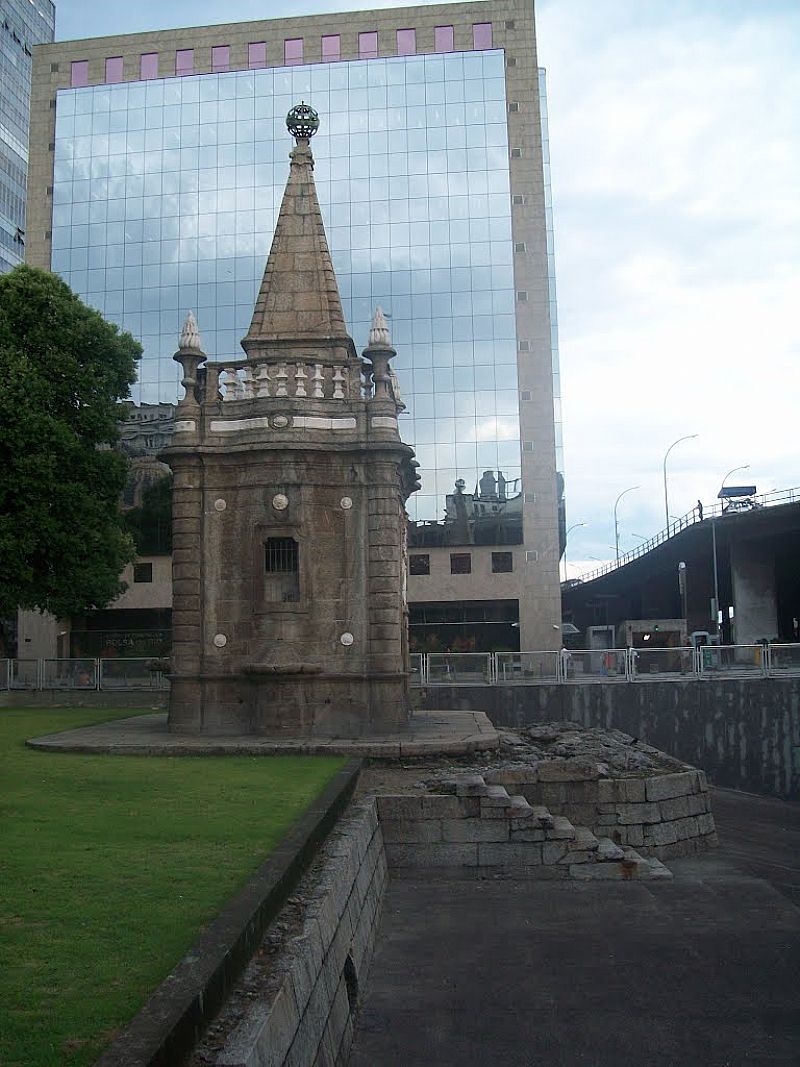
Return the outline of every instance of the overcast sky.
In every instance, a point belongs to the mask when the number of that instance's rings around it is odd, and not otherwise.
[[[762,492],[800,485],[797,455],[800,368],[800,2],[795,0],[538,0],[539,63],[547,68],[566,461],[568,524],[586,523],[569,535],[569,560],[607,559],[614,554],[613,504],[620,491],[639,485],[619,503],[621,550],[629,550],[664,526],[662,463],[668,445],[683,435],[699,434],[673,449],[668,464],[670,514],[677,516],[691,509],[698,497],[710,505],[730,468],[749,463],[728,484],[753,483]],[[103,0],[57,0],[57,38],[63,39],[258,18],[398,6],[389,2],[334,0],[229,0],[224,6],[210,0]]]

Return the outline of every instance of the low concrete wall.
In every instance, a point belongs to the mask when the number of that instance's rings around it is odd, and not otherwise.
[[[343,1067],[348,1061],[353,1035],[353,1018],[371,961],[388,874],[386,856],[374,796],[356,803],[338,824],[322,855],[322,876],[311,894],[299,934],[288,941],[270,968],[270,986],[231,1035],[215,1062],[222,1067],[316,1067]]]
[[[784,797],[800,798],[800,679],[759,678],[755,679],[650,681],[585,684],[429,687],[422,706],[432,709],[480,710],[486,712],[496,726],[512,728],[548,721],[576,721],[588,726],[621,729],[687,763],[701,767],[717,785]]]
[[[79,690],[0,690],[0,708],[64,708],[69,707],[111,709],[121,708],[166,710],[168,706],[169,694],[168,690],[137,690],[115,691]]]

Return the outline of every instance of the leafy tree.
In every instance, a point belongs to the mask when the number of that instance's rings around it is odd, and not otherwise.
[[[111,447],[119,437],[118,424],[125,414],[124,400],[135,377],[141,345],[89,308],[54,274],[23,265],[0,277],[0,616],[21,608],[47,610],[60,617],[107,605],[123,588],[118,575],[135,554],[133,540],[123,527],[117,501],[125,483],[127,460]]]

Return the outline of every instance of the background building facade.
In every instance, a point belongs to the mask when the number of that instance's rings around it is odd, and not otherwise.
[[[23,262],[25,251],[25,211],[32,55],[34,45],[53,41],[56,9],[50,0],[2,0],[0,7],[0,274]]]
[[[256,22],[59,43],[36,50],[27,260],[57,272],[89,303],[141,339],[145,350],[134,400],[143,404],[173,404],[180,392],[172,355],[183,315],[194,309],[208,354],[216,361],[238,357],[270,242],[288,166],[284,119],[289,107],[303,99],[319,112],[323,122],[315,143],[315,176],[348,325],[358,347],[364,345],[372,311],[380,303],[389,318],[406,409],[401,430],[421,463],[422,489],[410,502],[411,637],[418,647],[554,647],[560,643],[559,506],[563,482],[558,471],[554,391],[558,378],[548,170],[532,5],[522,0],[486,0],[482,2]]]

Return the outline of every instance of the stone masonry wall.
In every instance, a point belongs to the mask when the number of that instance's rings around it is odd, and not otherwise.
[[[655,855],[662,859],[687,854],[717,843],[716,833],[706,777],[702,771],[691,770],[648,777],[575,779],[575,760],[551,760],[530,771],[503,770],[487,773],[487,781],[512,788],[527,799],[531,805],[539,805],[623,846],[632,846],[647,855]]]
[[[270,987],[231,1035],[216,1062],[227,1067],[343,1067],[347,1062],[353,1035],[353,1016],[370,966],[387,878],[386,856],[374,797],[359,801],[339,823],[324,850],[324,870],[309,899],[300,928],[270,965]]]

